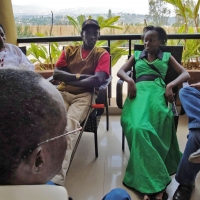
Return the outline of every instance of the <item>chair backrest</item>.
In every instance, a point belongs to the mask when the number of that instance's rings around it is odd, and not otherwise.
[[[98,95],[96,100],[96,104],[104,104],[105,107],[108,106],[107,97],[108,99],[107,93],[107,89],[110,83],[111,83],[112,77],[113,76],[109,76],[108,80],[107,78],[104,84],[100,87],[98,91]],[[97,108],[97,116],[99,116],[103,114],[104,110],[104,108],[101,109],[100,107],[98,110]]]
[[[182,54],[183,50],[183,46],[161,46],[161,50],[164,52],[170,52],[172,56],[176,59],[179,64],[181,64]],[[169,66],[166,76],[165,80],[166,84],[170,82],[175,79],[178,75],[174,69],[173,68]],[[143,51],[144,47],[144,45],[134,45],[134,50],[136,50]]]
[[[26,50],[27,52],[26,47],[27,46],[21,46],[23,47],[19,47],[24,54],[26,55]]]
[[[111,81],[108,86],[108,92],[109,106],[110,104],[110,100],[112,96],[112,81]],[[102,46],[102,48],[106,49],[110,55],[110,47],[106,46]],[[110,66],[109,71],[111,76],[112,76],[111,63],[111,54],[110,57]]]
[[[181,64],[183,48],[183,46],[161,46],[161,50],[164,52],[170,52],[172,56],[176,59],[179,64]],[[167,71],[165,79],[165,83],[167,84],[177,78],[178,74],[177,73],[173,68],[169,66]],[[134,50],[136,50],[143,51],[144,49],[144,45],[134,45]],[[176,101],[178,90],[178,86],[174,88],[173,87],[173,91],[175,95],[174,97]]]
[[[0,186],[0,199],[5,200],[68,200],[68,194],[65,188],[61,186],[45,185],[8,185],[6,186]]]

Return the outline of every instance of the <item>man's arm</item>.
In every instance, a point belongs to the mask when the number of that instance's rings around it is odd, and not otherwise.
[[[78,75],[67,72],[67,70],[62,70],[56,67],[55,67],[53,75],[54,80],[62,81],[66,83],[68,83],[72,81],[79,81],[86,78],[88,78],[92,75],[80,74],[80,76],[78,79],[77,76]],[[65,68],[63,67],[62,67],[63,69]]]
[[[77,79],[77,78],[76,74],[72,74],[67,71],[67,68],[68,64],[66,60],[65,50],[64,52],[63,50],[56,64],[56,66],[54,70],[53,76],[54,80],[62,81],[68,83],[66,82],[72,81],[76,81]],[[84,74],[78,79],[81,79],[89,77],[91,75],[84,75]]]
[[[110,55],[107,53],[104,54],[100,59],[96,68],[95,73],[94,75],[80,74],[73,74],[68,72],[67,69],[67,65],[68,65],[66,61],[64,51],[56,65],[57,66],[54,71],[53,78],[54,76],[54,80],[62,81],[66,83],[67,84],[80,87],[84,87],[88,88],[99,87],[104,83],[108,73],[109,73]]]
[[[70,85],[77,86],[77,87],[81,87],[90,88],[99,87],[104,83],[106,79],[106,74],[107,76],[106,72],[100,71],[99,72],[95,72],[95,74],[90,76],[90,77],[83,79],[74,81],[66,82]]]
[[[192,84],[189,86],[196,88],[196,89],[200,89],[200,82]]]
[[[95,74],[83,79],[81,74],[79,81],[74,81],[68,82],[69,85],[73,85],[74,86],[90,88],[99,87],[104,83],[109,73],[110,61],[110,56],[108,52],[105,52],[99,60],[98,64],[95,71]]]

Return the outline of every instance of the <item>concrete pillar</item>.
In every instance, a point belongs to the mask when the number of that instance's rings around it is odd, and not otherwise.
[[[11,0],[0,0],[0,24],[2,24],[5,30],[6,36],[6,42],[8,43],[15,44],[16,46],[17,42],[17,33],[15,23],[13,11],[12,4]]]

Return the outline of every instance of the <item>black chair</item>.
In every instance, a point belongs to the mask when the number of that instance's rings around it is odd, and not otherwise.
[[[20,47],[19,47],[24,54],[26,55],[27,49],[26,51],[26,46],[22,46]]]
[[[108,79],[105,82],[100,88],[94,88],[95,92],[97,92],[98,93],[96,101],[96,104],[91,105],[91,109],[86,118],[82,123],[81,125],[83,128],[79,135],[71,156],[70,163],[70,165],[72,161],[79,143],[81,138],[84,131],[87,132],[93,132],[94,134],[95,154],[96,157],[98,157],[98,137],[97,133],[98,127],[100,120],[101,116],[104,112],[104,107],[106,110],[106,129],[109,130],[109,112],[108,108],[109,104],[108,90],[110,83],[111,85],[112,76],[110,75]],[[47,79],[53,84],[58,86],[59,82],[53,80],[53,76]],[[102,47],[105,48],[109,53],[110,51],[109,47]],[[111,64],[110,67],[111,69]]]
[[[183,50],[183,46],[162,46],[161,48],[163,52],[170,52],[175,59],[181,64],[182,54]],[[119,79],[117,83],[116,90],[116,101],[117,105],[121,110],[123,107],[123,82],[125,82],[121,79]],[[166,74],[165,81],[166,84],[174,80],[178,75],[175,70],[171,67],[169,66],[168,70]],[[176,130],[177,130],[179,115],[177,112],[175,115],[174,113],[174,122]],[[178,86],[173,88],[174,97],[175,101],[175,103],[178,95]],[[144,45],[134,45],[134,50],[136,50],[143,51],[144,47]],[[126,149],[125,148],[125,138],[123,130],[122,131],[122,150]],[[134,65],[132,68],[132,71],[128,71],[127,73],[129,76],[134,78]],[[174,108],[176,112],[176,107],[174,107]],[[183,114],[182,112],[181,114]]]
[[[104,108],[106,108],[106,116],[107,120],[108,120],[108,95],[107,97],[108,90],[108,86],[110,83],[112,79],[112,76],[110,76],[105,82],[98,90],[98,95],[96,100],[96,104],[92,104],[91,107],[91,109],[88,114],[86,118],[82,123],[81,126],[83,127],[81,132],[80,133],[76,143],[73,151],[72,154],[70,162],[71,163],[75,154],[75,152],[77,148],[81,138],[84,131],[87,132],[93,132],[94,134],[95,153],[95,156],[98,157],[98,137],[97,133],[98,127],[101,117],[104,112]],[[108,128],[109,122],[110,121],[107,121],[107,128]]]
[[[76,144],[72,153],[70,164],[72,160],[79,143],[80,140],[83,133],[83,131],[88,132],[93,132],[94,134],[95,152],[95,156],[98,157],[98,142],[97,131],[101,116],[104,112],[104,107],[106,110],[106,126],[107,132],[109,129],[109,112],[108,108],[109,104],[109,88],[111,84],[112,76],[110,76],[101,87],[97,89],[98,91],[98,96],[96,100],[96,104],[92,105],[91,106],[92,111],[88,115],[86,119],[81,125],[83,128],[77,140]],[[53,80],[53,76],[52,76],[47,79],[47,80],[51,82],[52,84],[57,85],[61,82]],[[26,56],[26,46],[22,47],[19,47]],[[107,50],[110,54],[110,48],[108,47],[101,47]],[[111,61],[110,63],[110,71],[111,69]]]
[[[107,129],[109,127],[108,112],[108,95],[107,97],[108,90],[108,86],[110,83],[112,79],[112,76],[110,76],[101,87],[97,89],[95,87],[93,92],[98,93],[96,101],[96,104],[92,104],[87,116],[85,120],[81,123],[82,129],[79,135],[71,156],[70,161],[70,166],[72,161],[79,143],[81,138],[84,131],[87,132],[93,132],[94,134],[95,154],[96,157],[98,157],[98,137],[97,133],[98,127],[101,117],[104,112],[104,108],[106,108],[107,125]],[[57,85],[58,81],[54,82],[53,77],[52,75],[51,77],[46,80],[49,80],[52,84]]]

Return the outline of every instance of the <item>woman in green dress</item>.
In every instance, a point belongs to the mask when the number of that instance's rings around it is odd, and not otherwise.
[[[160,27],[148,26],[144,28],[142,37],[144,44],[144,51],[135,51],[133,56],[125,63],[117,73],[118,77],[127,82],[128,86],[128,96],[124,104],[124,105],[121,117],[121,124],[127,140],[130,152],[130,156],[126,170],[123,182],[127,186],[136,190],[144,194],[144,200],[164,200],[167,196],[165,190],[167,186],[171,181],[170,175],[176,172],[181,156],[176,136],[176,131],[173,122],[173,114],[167,103],[174,101],[172,88],[177,86],[189,78],[189,74],[175,59],[170,53],[161,51],[159,47],[166,44],[167,40],[167,35],[164,29]],[[168,84],[166,86],[164,80],[169,64],[179,74],[177,78]],[[136,82],[125,73],[130,70],[135,61],[135,66]]]

